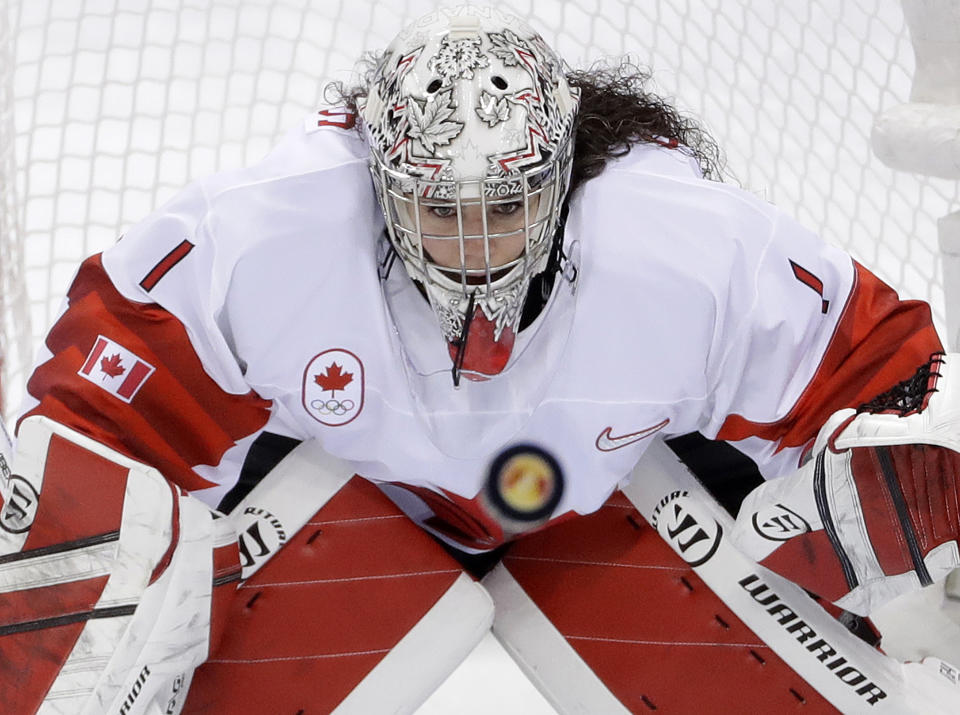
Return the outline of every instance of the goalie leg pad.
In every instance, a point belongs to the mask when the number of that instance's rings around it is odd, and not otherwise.
[[[465,575],[457,562],[408,518],[372,484],[356,476],[339,489],[275,554],[240,587],[231,605],[227,631],[219,648],[196,672],[184,711],[185,715],[215,712],[331,712],[339,714],[413,713],[484,637],[492,620],[492,603],[483,588]],[[266,543],[269,529],[286,530],[286,524],[270,509],[259,526],[259,537]]]
[[[156,472],[46,418],[33,418],[23,421],[11,472],[2,486],[4,503],[0,515],[0,588],[5,606],[0,615],[0,684],[5,708],[18,713],[145,713],[152,699],[173,680],[181,678],[207,656],[214,559],[234,563],[225,569],[239,577],[239,563],[232,533],[216,525],[208,509],[169,484]],[[229,575],[219,581],[231,588]]]
[[[562,713],[697,712],[787,712],[805,701],[804,712],[836,712],[831,705],[790,668],[721,601],[647,523],[622,493],[616,493],[601,510],[520,539],[484,581],[496,604],[494,633],[546,698]],[[669,527],[681,532],[682,522]]]

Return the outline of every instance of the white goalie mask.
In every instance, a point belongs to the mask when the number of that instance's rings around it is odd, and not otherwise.
[[[360,111],[371,153],[371,171],[391,243],[410,277],[420,284],[436,316],[454,364],[454,382],[460,374],[482,380],[501,372],[509,361],[532,278],[558,262],[550,260],[560,212],[569,184],[573,147],[573,129],[580,95],[566,83],[561,59],[520,19],[488,7],[459,7],[438,9],[402,31],[386,50],[374,73]]]

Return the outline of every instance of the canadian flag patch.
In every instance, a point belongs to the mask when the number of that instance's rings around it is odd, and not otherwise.
[[[99,335],[78,374],[123,401],[129,403],[156,369],[132,352],[109,338]]]

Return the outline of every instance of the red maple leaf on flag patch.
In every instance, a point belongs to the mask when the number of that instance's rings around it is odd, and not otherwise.
[[[127,370],[121,364],[121,359],[119,354],[115,354],[108,358],[106,356],[100,360],[100,369],[104,374],[112,377],[116,377],[124,373]]]
[[[353,379],[353,373],[343,372],[341,366],[334,361],[332,364],[326,367],[324,373],[314,376],[315,382],[325,391],[329,391],[333,394],[338,390],[343,390]]]

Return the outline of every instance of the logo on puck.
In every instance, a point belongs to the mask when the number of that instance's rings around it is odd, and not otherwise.
[[[504,450],[491,463],[484,491],[484,503],[487,509],[508,533],[516,533],[534,528],[548,521],[559,503],[564,489],[564,478],[557,460],[548,452],[539,446],[528,444],[519,444]]]

